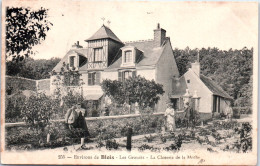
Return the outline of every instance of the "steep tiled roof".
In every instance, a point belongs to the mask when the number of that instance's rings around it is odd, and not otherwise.
[[[112,29],[110,29],[104,25],[94,34],[94,35],[84,41],[89,41],[99,39],[105,39],[109,38],[118,42],[122,43],[120,39],[110,30]]]
[[[225,98],[232,99],[232,97],[228,94],[219,86],[211,79],[201,74],[200,77],[201,80],[208,88],[214,95],[217,95]]]
[[[163,46],[159,47],[154,47],[154,42],[153,40],[141,41],[126,43],[125,42],[125,46],[133,46],[135,47],[142,52],[142,54],[136,65],[136,67],[147,66],[151,66],[156,65],[159,59],[162,54],[166,42],[169,42],[169,39],[167,39]],[[117,59],[106,69],[108,70],[120,68],[120,66],[122,62],[122,53],[121,51],[118,55],[119,58],[115,58]]]

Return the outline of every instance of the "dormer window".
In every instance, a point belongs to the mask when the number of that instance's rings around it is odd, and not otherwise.
[[[75,67],[75,56],[70,56],[69,61],[69,66],[71,67]]]
[[[126,46],[122,48],[121,47],[122,53],[122,62],[121,66],[123,67],[128,66],[135,66],[136,58],[136,48],[133,46]]]
[[[88,59],[84,56],[80,54],[76,53],[69,55],[67,63],[68,63],[70,68],[72,69],[75,68],[73,69],[78,70],[79,67],[81,67],[86,64]]]
[[[133,55],[131,50],[127,50],[129,51],[125,51],[124,63],[133,63]]]

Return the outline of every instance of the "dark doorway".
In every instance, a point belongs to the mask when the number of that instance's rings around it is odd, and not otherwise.
[[[179,98],[173,98],[172,97],[171,102],[173,105],[172,107],[176,110],[177,110],[181,109],[179,107],[180,104],[178,103],[180,102]]]

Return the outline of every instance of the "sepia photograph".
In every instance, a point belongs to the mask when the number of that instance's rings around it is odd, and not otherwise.
[[[25,164],[86,165],[115,165],[119,164],[132,165],[257,165],[257,145],[258,37],[258,2],[232,2],[186,1],[182,2],[172,1],[133,1],[45,0],[3,0],[2,5],[1,109],[1,164]]]

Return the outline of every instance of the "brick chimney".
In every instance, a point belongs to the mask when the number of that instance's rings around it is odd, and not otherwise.
[[[158,22],[157,27],[158,28],[154,30],[154,47],[160,47],[166,39],[166,30],[165,30],[161,28],[160,29],[160,25]]]
[[[197,61],[193,62],[195,63],[191,63],[191,69],[196,75],[200,76],[200,63]]]
[[[79,46],[79,41],[78,41],[71,46],[74,48],[83,48],[80,44]]]

